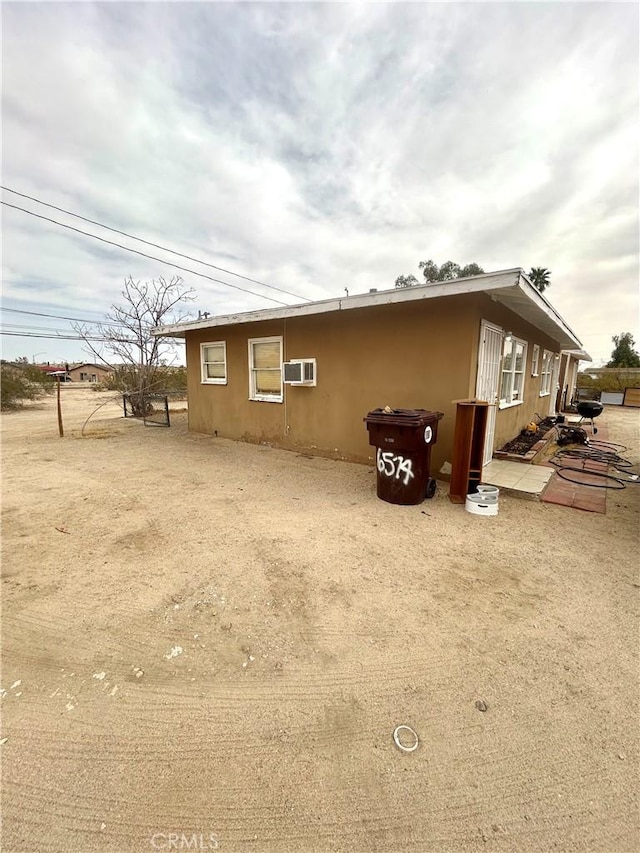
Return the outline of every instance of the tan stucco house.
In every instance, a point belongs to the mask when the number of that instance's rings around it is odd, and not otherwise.
[[[557,411],[561,360],[568,381],[575,381],[573,369],[581,358],[589,359],[576,335],[520,268],[457,280],[375,292],[291,306],[207,318],[155,329],[156,336],[185,338],[186,344],[190,430],[354,461],[369,462],[374,458],[363,419],[374,407],[419,408],[444,412],[431,458],[434,472],[451,459],[456,408],[454,400],[473,398],[491,401],[485,447],[485,461],[537,414],[543,417]]]
[[[95,383],[102,382],[110,376],[112,371],[104,366],[91,363],[83,363],[70,366],[67,372],[68,381],[77,382],[82,382]]]

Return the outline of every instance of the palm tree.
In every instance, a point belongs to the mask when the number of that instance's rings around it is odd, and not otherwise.
[[[528,276],[534,287],[542,293],[546,288],[550,286],[550,276],[551,274],[549,270],[545,268],[537,267],[539,268],[531,268]]]

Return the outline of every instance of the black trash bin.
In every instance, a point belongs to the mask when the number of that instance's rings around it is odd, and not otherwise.
[[[369,434],[369,444],[376,447],[377,497],[393,504],[410,505],[421,503],[424,499],[433,497],[436,487],[435,480],[430,477],[431,448],[436,443],[438,423],[444,413],[419,409],[397,409],[388,411],[384,409],[374,409],[364,418]]]

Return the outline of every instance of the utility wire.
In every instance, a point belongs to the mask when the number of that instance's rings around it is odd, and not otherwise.
[[[2,323],[0,330],[9,333],[23,335],[27,335],[33,333],[53,333],[57,335],[62,335],[77,334],[82,339],[84,339],[84,335],[74,329],[66,328],[44,327]],[[125,336],[132,331],[123,326],[123,331],[111,330],[106,330],[101,334],[99,330],[88,333],[85,337],[111,341],[131,340]],[[151,327],[142,327],[140,332],[151,334]]]
[[[13,336],[29,338],[41,338],[59,340],[67,340],[108,342],[110,341],[126,343],[136,343],[135,339],[125,340],[120,338],[98,337],[57,334],[59,335],[28,333],[23,333],[8,331],[0,331],[0,335],[5,336]]]
[[[24,212],[32,216],[86,236],[99,241],[180,270],[232,288],[276,303],[288,307],[288,303],[283,302],[272,297],[252,291],[234,284],[217,279],[206,274],[189,269],[169,261],[148,254],[109,240],[41,215],[27,209],[1,201],[4,206]]]
[[[104,326],[113,326],[120,327],[124,324],[109,321],[91,320],[83,318],[70,317],[66,316],[23,310],[8,308],[0,305],[0,311],[50,318],[60,319],[97,325]]]
[[[56,210],[65,214],[129,238],[189,260],[248,281],[306,301],[311,301],[310,299],[255,279],[237,273],[201,260],[147,240],[80,215],[41,200],[35,197],[21,193],[4,186],[0,185],[0,189],[35,202],[46,207]]]
[[[2,322],[1,327],[3,330],[12,331],[41,332],[52,332],[69,333],[74,330],[68,328],[44,327],[22,324],[15,324]],[[96,331],[92,333],[96,335],[100,333]]]

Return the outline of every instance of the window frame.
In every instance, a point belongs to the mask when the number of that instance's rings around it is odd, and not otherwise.
[[[545,349],[543,351],[542,366],[540,375],[541,377],[541,385],[539,395],[541,397],[550,396],[551,392],[551,385],[554,369],[555,353],[549,350]],[[547,371],[544,367],[548,367]]]
[[[228,381],[227,352],[226,347],[226,341],[208,341],[200,344],[201,384],[216,385],[226,385]],[[222,346],[223,350],[223,362],[218,362],[205,361],[204,356],[205,347],[210,347],[213,346]],[[214,378],[206,376],[206,365],[211,364],[219,364],[221,363],[224,365],[224,378]]]
[[[539,377],[540,355],[540,345],[534,343],[532,351],[532,356],[531,377]]]
[[[249,400],[259,402],[283,403],[284,397],[284,386],[282,373],[283,355],[283,336],[268,336],[248,339],[248,359],[249,381]],[[267,368],[278,373],[280,384],[280,390],[279,394],[262,392],[262,393],[256,391],[256,384],[255,371],[257,370],[253,365],[253,345],[257,343],[273,343],[275,342],[279,343],[279,366],[276,368]]]
[[[512,336],[511,342],[504,340],[501,364],[499,395],[499,409],[503,409],[518,405],[522,405],[524,401],[524,395],[528,344],[525,340]],[[507,343],[511,344],[512,365],[509,372],[511,378],[509,398],[501,396],[503,388],[503,380],[505,372],[504,364],[505,356],[505,346]],[[516,362],[515,355],[517,345],[521,345],[523,349],[522,358],[522,368],[519,372],[515,368]],[[516,376],[521,377],[521,388],[517,391],[518,395],[514,400],[514,391],[516,383]]]

